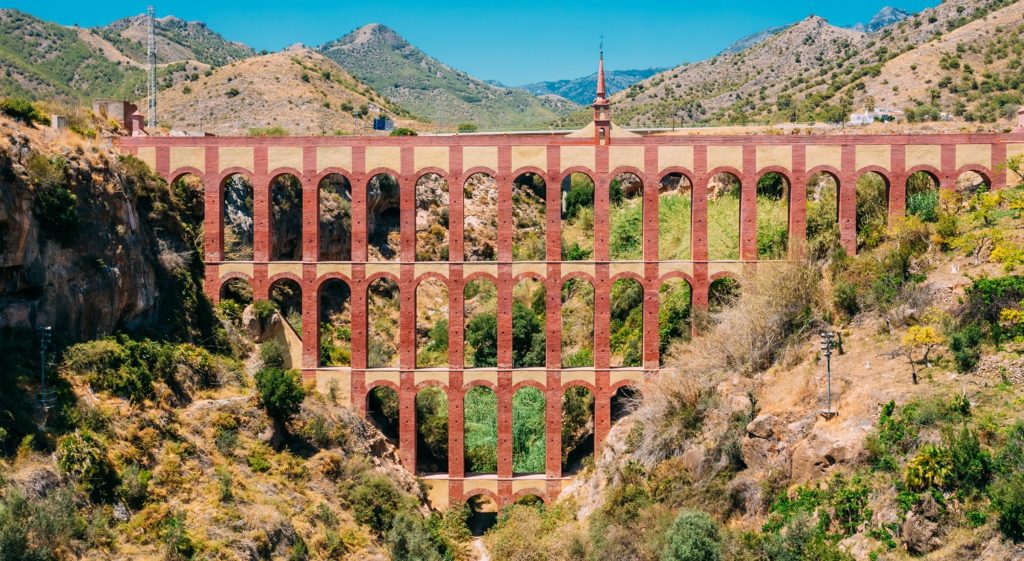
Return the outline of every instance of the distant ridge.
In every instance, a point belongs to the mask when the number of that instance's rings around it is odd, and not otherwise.
[[[577,104],[586,106],[592,103],[596,86],[597,73],[582,78],[540,82],[528,84],[519,87],[537,95],[553,94],[569,100]],[[606,71],[606,84],[609,95],[622,90],[636,83],[665,70],[664,68],[650,68],[646,69]]]

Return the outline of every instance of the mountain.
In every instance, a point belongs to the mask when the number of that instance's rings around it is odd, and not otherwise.
[[[761,43],[771,37],[786,29],[787,26],[779,26],[769,28],[764,30],[744,37],[736,41],[721,51],[720,55],[736,54],[756,45]]]
[[[236,42],[229,41],[200,22],[187,22],[172,15],[155,19],[155,32],[157,63],[169,63],[188,60],[193,60],[215,67],[253,56],[257,53],[249,46]],[[146,63],[147,51],[146,47],[148,28],[146,15],[139,15],[118,20],[106,26],[95,28],[90,30],[109,42],[130,59],[140,63]]]
[[[350,134],[370,129],[374,115],[370,108],[377,106],[382,114],[395,118],[399,125],[415,126],[405,110],[397,106],[351,75],[333,61],[314,51],[299,47],[276,53],[248,58],[213,70],[210,74],[177,84],[158,93],[159,118],[162,125],[175,129],[202,130],[220,135],[245,135],[276,128],[273,134],[289,133],[297,135]],[[360,117],[353,116],[354,112],[363,113]]]
[[[548,122],[577,108],[571,105],[543,101],[523,90],[496,86],[448,66],[425,54],[388,27],[378,24],[370,24],[356,30],[342,38],[323,45],[320,51],[392,101],[408,109],[421,118],[447,125],[470,121],[482,128],[502,128],[525,127]]]
[[[531,83],[520,87],[538,96],[553,94],[569,100],[579,105],[588,106],[593,102],[596,89],[596,73],[581,78]],[[631,70],[606,71],[606,86],[609,94],[613,94],[666,69],[660,68]]]
[[[908,111],[909,119],[931,121],[943,118],[991,123],[1003,122],[1023,101],[1020,48],[1024,1],[992,0],[962,0],[944,3],[870,33],[833,26],[814,15],[736,53],[725,53],[701,62],[681,65],[637,83],[612,97],[613,116],[621,125],[653,127],[692,124],[713,125],[830,122],[844,122],[851,113],[869,106]],[[554,124],[561,127],[579,126],[590,118],[583,110]]]
[[[885,6],[869,21],[868,25],[858,24],[855,29],[872,33],[913,16],[915,14],[896,8]]]

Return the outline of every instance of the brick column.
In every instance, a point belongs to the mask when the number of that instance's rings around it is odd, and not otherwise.
[[[1006,144],[1002,143],[995,143],[991,145],[992,157],[992,162],[990,168],[992,176],[991,179],[993,189],[1001,189],[1008,186],[1008,171],[1006,167],[1007,153]]]
[[[496,252],[498,262],[511,262],[513,258],[513,231],[515,227],[514,218],[514,212],[512,200],[514,178],[510,178],[511,170],[511,146],[499,146],[498,151],[498,174],[496,178],[498,195],[497,210],[497,243]]]
[[[399,402],[400,406],[399,430],[400,456],[403,467],[412,473],[416,473],[416,430],[415,403],[416,389],[414,383],[414,371],[401,371],[400,378]]]
[[[257,263],[253,265],[253,277],[252,281],[253,295],[253,300],[269,300],[270,283],[268,276],[268,265],[265,263]]]
[[[851,145],[842,145],[842,172],[839,183],[839,224],[841,244],[849,255],[855,255],[857,250],[856,209],[856,191],[857,175],[855,167],[855,147]]]
[[[399,179],[400,199],[400,243],[399,260],[406,263],[415,263],[416,259],[416,205],[415,184],[416,180],[414,176],[413,147],[401,147],[401,175]]]
[[[756,147],[752,145],[743,145],[743,173],[739,178],[741,183],[740,204],[740,227],[739,256],[741,260],[752,261],[757,259],[757,210],[756,201],[758,176],[756,172]]]
[[[448,360],[450,367],[460,369],[465,366],[464,339],[465,318],[464,311],[464,295],[465,283],[461,264],[451,264],[449,268],[449,339]]]
[[[404,263],[400,266],[401,278],[399,283],[400,289],[400,316],[399,327],[400,331],[399,346],[399,367],[403,370],[411,370],[416,368],[416,292],[414,263]]]
[[[545,284],[546,294],[546,365],[548,369],[561,369],[561,295],[560,272],[560,264],[548,264],[548,278]]]
[[[659,308],[660,286],[655,267],[655,271],[650,271],[648,265],[645,265],[646,277],[643,288],[644,292],[642,315],[643,313],[642,326],[643,331],[642,348],[642,367],[646,370],[657,370],[660,366],[660,339]]]
[[[893,224],[895,220],[901,218],[905,215],[906,203],[906,184],[909,176],[905,173],[905,144],[891,145],[891,158],[887,206],[889,225]]]
[[[610,296],[612,285],[609,276],[609,265],[605,263],[600,263],[595,266],[594,300],[593,316],[594,334],[593,344],[594,348],[594,358],[593,367],[600,369],[606,369],[610,367]]]
[[[450,173],[447,180],[449,189],[449,262],[462,262],[464,258],[464,185],[465,180],[462,176],[463,159],[462,146],[452,146],[449,150]]]
[[[512,267],[510,263],[503,263],[498,265],[497,297],[497,362],[498,368],[507,369],[512,369],[512,296],[514,285]]]
[[[596,372],[597,385],[593,393],[594,399],[594,460],[597,461],[597,454],[606,440],[611,428],[611,414],[609,384],[609,373],[605,371]]]
[[[254,262],[265,262],[270,260],[271,248],[271,189],[267,166],[267,147],[258,145],[254,150],[254,165],[255,169],[251,179],[253,190]]]
[[[463,372],[459,370],[450,370],[449,375],[449,386],[447,391],[448,403],[448,468],[449,478],[461,478],[465,476],[464,437],[464,407]]]
[[[561,185],[559,177],[560,163],[560,154],[558,146],[549,146],[547,153],[547,166],[548,174],[544,177],[546,193],[545,209],[546,213],[546,260],[550,262],[558,262],[562,261],[561,252]]]
[[[319,365],[319,300],[316,288],[316,263],[308,263],[303,265],[302,300],[302,346],[303,352],[301,362],[304,378],[315,380],[315,370]]]
[[[940,188],[951,190],[955,190],[956,182],[958,178],[956,162],[956,144],[942,144],[940,155]]]
[[[513,474],[512,461],[512,399],[513,395],[512,388],[511,371],[499,371],[498,376],[497,404],[498,412],[498,431],[497,454],[498,478],[511,478]]]
[[[211,302],[215,307],[220,301],[220,291],[219,264],[215,263],[208,263],[205,265],[204,278],[204,291]]]
[[[562,410],[561,406],[562,394],[560,375],[559,371],[548,369],[545,395],[546,401],[545,427],[546,477],[550,479],[557,479],[562,477],[561,464],[561,436]]]
[[[696,261],[704,261],[708,259],[707,185],[708,179],[706,175],[706,146],[699,145],[694,147],[694,175],[691,193],[691,260]]]
[[[206,147],[205,152],[206,169],[203,179],[204,193],[204,244],[205,262],[214,262],[223,260],[223,187],[218,173],[219,165],[219,153],[216,147]]]
[[[317,172],[316,167],[316,146],[303,146],[303,176],[302,180],[303,190],[302,204],[303,220],[302,236],[303,240],[303,261],[308,263],[319,262],[319,186],[315,178]]]
[[[356,146],[352,148],[353,172],[350,180],[352,200],[351,217],[352,224],[351,241],[351,256],[353,262],[366,262],[368,254],[367,241],[367,183],[369,178],[365,176],[365,146]]]
[[[597,147],[597,166],[599,171],[595,174],[594,215],[594,246],[593,261],[609,261],[609,249],[610,213],[609,191],[611,178],[607,172],[608,146]]]
[[[365,280],[365,265],[355,263],[352,267],[351,306],[351,362],[353,370],[364,370],[367,366],[367,292],[368,284]]]
[[[789,241],[788,254],[790,259],[802,259],[806,254],[806,219],[807,197],[807,183],[809,178],[806,172],[806,145],[793,145],[792,166],[793,170],[790,176],[788,207],[789,211],[788,234]]]

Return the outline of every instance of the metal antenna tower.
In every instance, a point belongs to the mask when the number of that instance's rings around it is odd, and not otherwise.
[[[149,97],[148,126],[151,130],[155,130],[157,121],[157,105],[156,66],[156,52],[154,7],[150,4],[147,8],[148,38],[147,42],[148,48],[147,56],[148,70],[148,93]]]
[[[837,346],[836,333],[830,330],[823,330],[820,334],[822,339],[821,346],[826,358],[826,388],[824,408],[819,413],[828,420],[838,415],[838,412],[832,408],[831,381],[831,358],[834,350]]]
[[[55,404],[56,400],[56,395],[55,391],[47,387],[47,380],[46,373],[49,366],[48,359],[47,348],[52,340],[52,328],[49,326],[39,326],[38,331],[40,346],[40,390],[37,397],[44,414],[44,424],[49,412]]]

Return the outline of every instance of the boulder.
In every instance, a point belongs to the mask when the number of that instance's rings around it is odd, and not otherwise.
[[[694,479],[699,479],[703,474],[706,458],[706,452],[702,444],[693,444],[683,454],[680,459],[683,465]]]
[[[792,466],[791,477],[793,481],[799,483],[819,479],[827,475],[834,466],[849,463],[855,460],[859,454],[861,444],[856,441],[855,435],[846,433],[839,435],[814,432],[794,446],[792,454]]]
[[[774,415],[768,414],[760,414],[746,426],[746,430],[749,435],[757,438],[766,439],[774,437],[776,428],[779,423],[778,419]]]
[[[775,451],[775,445],[774,441],[763,438],[751,437],[749,436],[742,439],[741,446],[741,455],[746,466],[751,469],[761,469],[769,466],[771,457]]]
[[[940,523],[929,519],[921,513],[911,511],[902,525],[901,538],[910,553],[915,554],[923,554],[932,552],[943,545]]]

